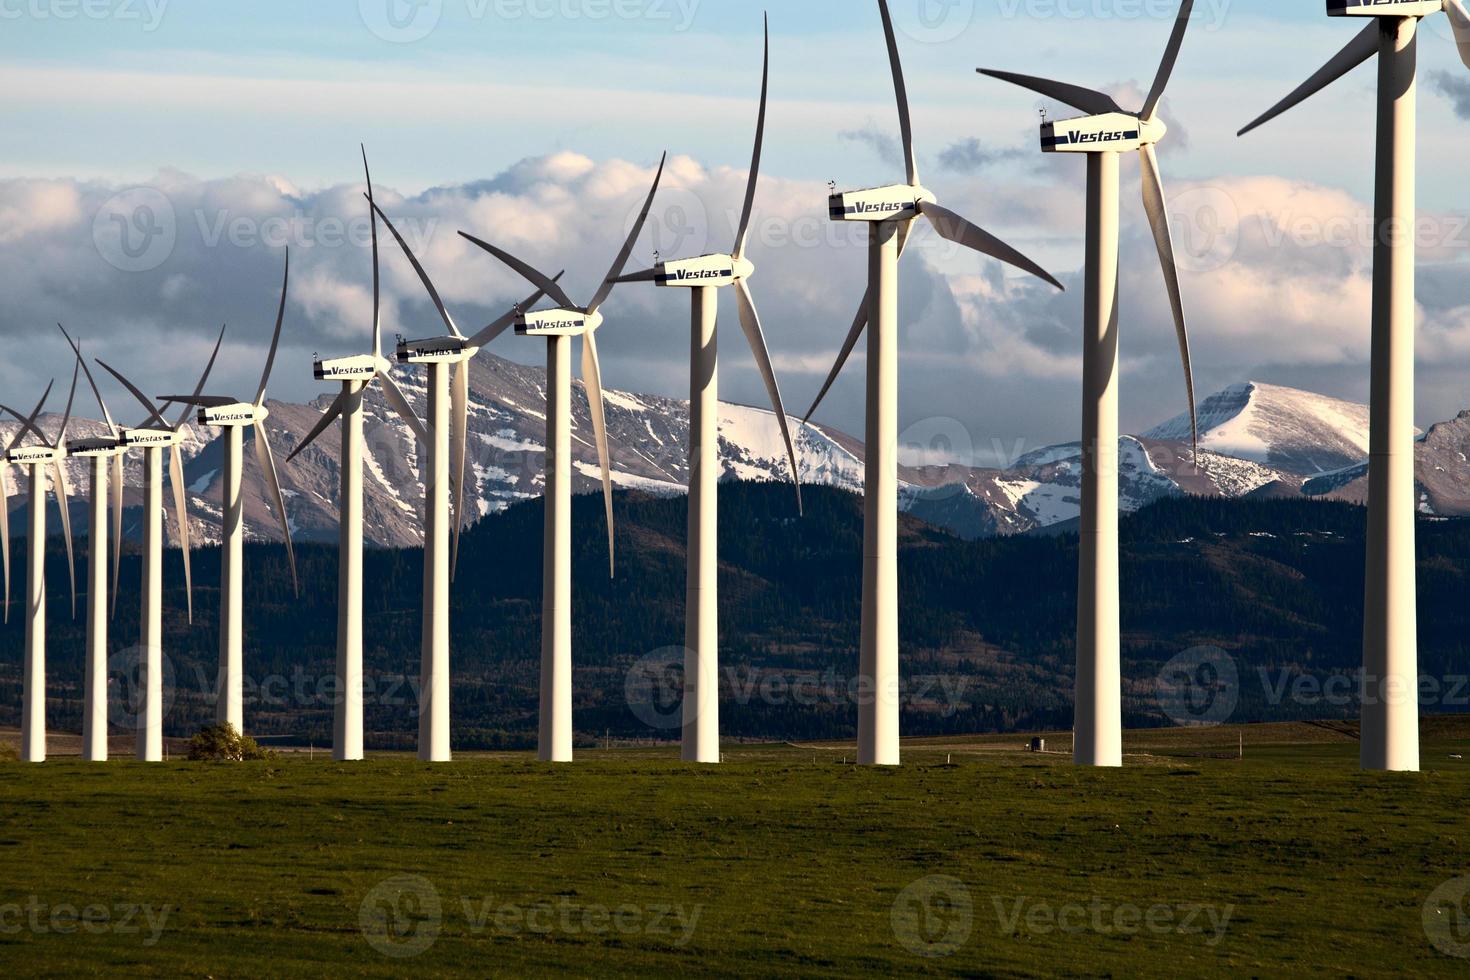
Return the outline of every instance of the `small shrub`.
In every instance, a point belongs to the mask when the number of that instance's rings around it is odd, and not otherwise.
[[[272,750],[263,748],[253,739],[240,733],[229,722],[204,728],[189,740],[189,761],[247,761],[276,759],[276,753]]]

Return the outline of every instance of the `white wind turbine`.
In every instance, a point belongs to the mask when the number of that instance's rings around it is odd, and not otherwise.
[[[227,396],[164,396],[164,401],[198,408],[197,422],[202,426],[224,430],[224,463],[222,471],[222,521],[219,640],[219,670],[216,686],[216,722],[231,724],[237,732],[243,732],[243,548],[244,538],[242,484],[244,430],[253,429],[255,454],[275,506],[283,535],[295,593],[299,598],[299,587],[290,530],[273,454],[264,422],[270,414],[265,405],[266,392],[282,329],[289,278],[289,253],[288,249],[273,337],[254,402],[244,402]]]
[[[338,617],[333,732],[333,758],[337,761],[355,761],[363,759],[362,653],[363,447],[363,401],[366,389],[377,383],[387,401],[423,444],[428,442],[427,434],[391,373],[392,365],[382,355],[379,262],[376,215],[372,210],[372,183],[364,148],[363,157],[370,210],[373,287],[372,353],[314,361],[314,376],[319,380],[341,382],[341,391],[308,434],[286,459],[290,462],[341,416],[340,468]]]
[[[1462,0],[1327,0],[1328,15],[1373,18],[1340,53],[1284,99],[1240,131],[1240,136],[1290,109],[1378,54],[1376,183],[1371,358],[1369,509],[1365,591],[1360,765],[1367,770],[1412,771],[1419,770],[1418,679],[1415,544],[1417,500],[1414,469],[1415,213],[1417,31],[1419,19],[1444,11],[1448,15],[1462,60],[1470,68],[1470,14]]]
[[[717,492],[719,479],[717,317],[719,288],[734,285],[740,322],[766,386],[785,443],[800,510],[800,479],[796,455],[779,389],[748,283],[755,266],[744,256],[758,179],[766,116],[769,70],[769,34],[767,25],[762,84],[753,155],[743,209],[732,253],[663,261],[653,269],[620,277],[619,282],[650,281],[659,286],[690,288],[692,296],[690,428],[685,647],[682,752],[684,761],[719,763]]]
[[[4,406],[0,408],[14,416],[21,424],[6,450],[4,462],[28,469],[30,496],[30,515],[27,548],[27,611],[23,684],[22,736],[21,759],[27,762],[44,762],[46,757],[46,594],[45,590],[46,502],[47,471],[51,470],[65,537],[72,589],[72,612],[75,617],[76,589],[67,487],[63,463],[67,456],[66,437],[78,374],[74,371],[70,395],[57,438],[50,440],[37,428],[36,421],[52,388],[50,383],[32,414],[24,416]],[[38,439],[37,445],[20,445],[28,432]]]
[[[858,762],[863,765],[899,765],[899,698],[897,548],[897,469],[898,263],[916,219],[923,215],[943,238],[1008,263],[1061,288],[1061,284],[1028,258],[959,215],[937,204],[935,196],[919,183],[907,95],[893,27],[886,0],[878,0],[897,100],[907,183],[831,195],[828,212],[832,220],[869,222],[869,284],[867,293],[834,366],[805,419],[809,420],[830,388],[866,327],[870,326],[867,359],[867,407],[865,449],[863,602],[859,674],[863,690],[858,709]]]
[[[538,756],[543,761],[570,762],[573,755],[571,651],[571,411],[570,346],[572,337],[582,336],[582,378],[586,388],[603,483],[611,575],[614,565],[614,536],[611,481],[600,369],[595,333],[604,321],[599,309],[620,276],[647,217],[662,176],[665,154],[641,211],[610,270],[585,308],[574,303],[556,281],[493,245],[461,231],[460,235],[492,254],[547,295],[558,305],[554,309],[520,313],[513,319],[517,335],[547,338],[547,390],[542,631]]]
[[[76,342],[61,327],[96,398],[109,432],[105,436],[73,440],[67,443],[68,457],[90,459],[91,465],[86,644],[82,758],[86,761],[106,761],[108,757],[108,590],[109,574],[107,566],[109,490],[110,485],[112,521],[112,613],[116,614],[117,576],[121,553],[123,504],[122,436],[105,403]]]
[[[139,682],[143,693],[137,714],[136,757],[141,761],[154,762],[163,760],[163,679],[162,612],[163,605],[162,562],[164,532],[163,481],[163,449],[169,449],[169,474],[185,574],[187,615],[192,624],[192,586],[189,523],[180,447],[190,409],[187,405],[171,426],[162,415],[166,405],[156,405],[118,371],[99,359],[97,363],[115,377],[140,403],[148,415],[137,427],[124,427],[120,433],[123,447],[144,449],[144,505],[141,604]],[[224,335],[223,327],[192,397],[199,396],[214,366]]]
[[[1188,338],[1161,177],[1154,147],[1168,130],[1156,114],[1188,26],[1193,0],[1184,0],[1143,110],[1131,114],[1103,93],[1048,79],[984,69],[979,72],[1023,87],[1081,110],[1086,116],[1041,124],[1041,150],[1087,154],[1087,251],[1083,344],[1082,492],[1079,544],[1079,581],[1075,691],[1074,760],[1077,764],[1114,767],[1122,765],[1121,666],[1118,519],[1118,368],[1119,162],[1121,152],[1139,151],[1144,205],[1161,262],[1183,364],[1193,441],[1197,451],[1197,423]]]
[[[460,533],[465,523],[463,505],[469,398],[470,362],[480,349],[513,324],[520,310],[540,300],[544,294],[540,289],[473,337],[465,337],[449,313],[433,283],[401,234],[378,205],[372,204],[376,216],[381,218],[404,252],[450,332],[448,336],[400,342],[395,352],[399,363],[428,365],[428,454],[424,475],[425,497],[423,612],[421,639],[421,662],[419,758],[434,762],[450,761],[450,639],[449,586],[457,570]],[[449,511],[452,497],[454,518],[451,544]]]

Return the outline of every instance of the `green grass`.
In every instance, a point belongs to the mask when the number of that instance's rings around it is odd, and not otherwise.
[[[1464,726],[1426,726],[1424,774],[1360,774],[1351,737],[1298,725],[1131,736],[1128,768],[1107,772],[1074,769],[1063,756],[1015,752],[1016,736],[910,743],[901,769],[873,772],[841,763],[847,746],[732,747],[725,766],[691,771],[669,749],[585,752],[573,767],[548,768],[519,755],[467,757],[437,768],[392,755],[349,767],[291,756],[273,764],[0,764],[0,907],[0,955],[6,975],[509,975],[992,975],[1465,975],[1470,963],[1435,951],[1424,933],[1423,905],[1437,884],[1470,873],[1470,767]],[[425,877],[440,899],[440,933],[424,953],[408,960],[381,954],[362,932],[363,901],[381,882],[403,874]],[[948,957],[917,957],[902,942],[922,937],[894,919],[895,902],[906,887],[934,875],[963,882],[971,910],[969,935]],[[142,916],[139,934],[56,934],[47,919],[56,906],[131,905],[170,910],[156,944]],[[1229,919],[1220,937],[1167,930],[1120,933],[1109,926],[1114,909],[1158,907],[1178,916],[1197,906]],[[950,885],[923,923],[934,937],[965,917],[964,897]],[[644,929],[662,907],[698,916],[690,933]],[[622,909],[631,930],[587,933],[581,915]],[[530,930],[511,915],[548,908],[550,931]],[[1045,929],[1046,915],[1062,910],[1081,931]],[[31,895],[42,905],[39,930],[24,920]],[[404,899],[404,922],[419,922],[428,910]],[[1219,758],[1234,750],[1246,731],[1245,760]],[[1020,912],[1014,932],[1001,923]]]

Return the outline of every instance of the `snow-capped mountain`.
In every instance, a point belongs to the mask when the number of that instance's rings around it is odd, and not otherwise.
[[[1120,440],[1120,506],[1129,511],[1180,493],[1230,497],[1303,494],[1358,501],[1366,494],[1367,407],[1295,389],[1251,382],[1231,386],[1200,403],[1201,450],[1197,463],[1191,459],[1187,416]],[[1080,513],[1081,446],[1074,442],[1031,451],[1004,470],[948,466],[902,467],[901,503],[912,514],[969,538],[1073,526]],[[543,489],[545,372],[486,354],[473,363],[466,497],[471,519],[539,495]],[[683,493],[687,481],[688,405],[681,400],[609,390],[605,400],[615,486],[662,494]],[[367,540],[386,547],[421,543],[419,449],[409,430],[372,388],[365,402],[366,469],[364,501]],[[280,471],[292,534],[300,540],[335,541],[339,448],[335,427]],[[1420,442],[1421,511],[1434,514],[1470,514],[1470,416],[1434,426]],[[723,403],[720,451],[726,479],[785,481],[789,478],[778,424],[769,410]],[[221,447],[214,432],[189,425],[182,446],[192,530],[196,541],[218,541]],[[803,482],[862,491],[862,442],[835,429],[793,424]],[[335,393],[326,393],[308,406],[271,402],[267,426],[278,460],[284,460],[314,424]],[[585,398],[579,391],[572,401],[576,492],[597,492],[599,475]],[[281,534],[249,452],[244,477],[246,535],[269,539]],[[66,462],[75,518],[82,525],[88,472],[85,460]],[[426,410],[427,393],[419,373],[402,367],[395,374],[417,412]],[[127,506],[141,503],[141,468],[134,457],[126,467]],[[72,436],[102,434],[102,424],[77,418]],[[54,434],[60,418],[49,414],[40,421],[44,431]],[[8,441],[17,425],[0,423],[0,435]],[[24,492],[11,471],[9,493]],[[126,530],[135,534],[135,511]]]

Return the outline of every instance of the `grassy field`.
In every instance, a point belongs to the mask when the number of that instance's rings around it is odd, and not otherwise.
[[[1465,904],[1426,903],[1439,885],[1470,874],[1470,761],[1470,726],[1427,720],[1423,774],[1360,774],[1352,732],[1302,725],[1133,733],[1123,771],[1081,771],[1067,764],[1067,736],[1049,736],[1048,755],[1021,752],[1017,736],[906,742],[904,767],[880,772],[851,766],[851,745],[732,746],[725,766],[691,771],[667,748],[584,752],[574,767],[547,768],[522,755],[465,756],[438,768],[390,755],[350,767],[292,754],[278,762],[240,765],[49,762],[44,766],[0,765],[0,962],[6,975],[507,975],[985,975],[1466,975],[1470,962],[1434,947],[1470,943]]]

